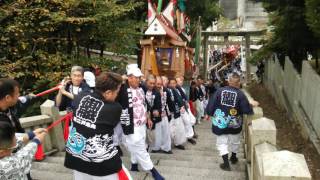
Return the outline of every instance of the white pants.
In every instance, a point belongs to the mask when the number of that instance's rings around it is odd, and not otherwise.
[[[118,180],[119,178],[117,173],[111,174],[112,175],[102,176],[95,176],[87,174],[77,171],[74,170],[73,173],[74,171],[74,180]]]
[[[152,150],[159,151],[157,150],[170,151],[171,149],[171,145],[170,128],[168,118],[167,116],[164,116],[160,122],[156,123],[155,127],[154,132],[155,137],[154,142],[151,148]]]
[[[182,113],[182,117],[181,115],[182,118],[185,130],[186,136],[188,139],[193,137],[194,135],[194,133],[191,120],[190,117],[191,119],[190,115],[191,116],[187,110],[186,112]]]
[[[133,164],[137,164],[137,163],[141,166],[143,170],[148,171],[152,169],[153,168],[153,164],[151,160],[150,156],[146,149],[146,126],[144,125],[140,125],[142,126],[135,126],[134,129],[134,134],[126,135],[125,136],[125,144],[129,151],[131,156],[131,163]]]
[[[226,154],[229,154],[228,144],[230,143],[231,145],[231,152],[236,153],[240,152],[239,151],[240,143],[240,135],[241,133],[237,134],[235,134],[221,135],[217,136],[216,143],[217,148],[219,152],[220,156],[222,156]]]
[[[204,99],[202,102],[203,106],[203,112],[202,116],[206,115],[205,114],[205,111],[208,104],[208,99]]]
[[[175,146],[180,145],[181,145],[187,141],[187,140],[184,127],[183,121],[181,117],[177,118],[172,118],[170,122],[170,129],[171,137]]]
[[[115,146],[119,146],[122,142],[123,135],[123,131],[121,125],[120,121],[114,129],[113,142]]]
[[[196,105],[197,117],[196,118],[198,122],[200,122],[201,118],[204,114],[203,101],[200,101],[199,99],[197,100],[196,101]]]

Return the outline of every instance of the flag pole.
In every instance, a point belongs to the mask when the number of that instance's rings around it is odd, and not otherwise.
[[[195,57],[195,64],[198,64],[199,60],[200,49],[201,43],[201,22],[200,24],[201,20],[201,16],[200,15],[198,21],[197,26],[196,41]]]
[[[162,8],[162,0],[158,0],[158,5],[157,10],[160,15]]]

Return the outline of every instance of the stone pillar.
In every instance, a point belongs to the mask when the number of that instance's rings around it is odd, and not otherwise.
[[[229,40],[228,36],[224,36],[224,44],[227,45],[229,44]]]
[[[65,148],[65,144],[63,134],[63,129],[61,124],[59,124],[50,130],[49,134],[51,138],[51,140],[52,146],[60,151],[63,151]],[[54,101],[48,100],[47,100],[40,106],[41,112],[41,114],[50,116],[53,120],[53,122],[59,119],[60,117],[58,108],[55,105]]]
[[[274,152],[266,153],[262,154],[262,179],[265,180],[293,180],[291,179],[300,180],[311,180],[311,175],[308,168],[306,161],[303,155],[301,154],[291,152],[287,151],[277,151],[279,152]]]
[[[248,162],[252,161],[251,160],[251,154],[250,145],[251,140],[249,134],[249,128],[251,125],[253,120],[255,120],[263,117],[263,111],[261,107],[255,107],[253,108],[254,114],[252,115],[248,115],[244,117],[243,133],[245,141],[245,155],[247,159]]]
[[[250,144],[251,167],[251,177],[253,177],[253,167],[255,166],[254,161],[255,163],[254,154],[254,149],[255,145],[267,142],[273,145],[276,145],[276,129],[274,121],[266,118],[264,117],[252,121],[252,125],[249,128],[249,132],[251,137]]]
[[[262,179],[262,173],[263,169],[262,164],[262,155],[265,153],[273,152],[277,151],[277,148],[275,146],[265,142],[261,144],[255,146],[255,152],[254,154],[255,160],[252,173],[253,175],[253,177],[249,177],[249,179],[260,180]]]
[[[22,126],[26,131],[27,132],[32,131],[38,128],[47,128],[48,126],[48,124],[52,123],[52,119],[50,116],[46,115],[36,115],[38,116],[34,116],[21,118],[19,120]],[[47,135],[43,144],[44,152],[48,152],[52,151],[52,145],[50,135]]]

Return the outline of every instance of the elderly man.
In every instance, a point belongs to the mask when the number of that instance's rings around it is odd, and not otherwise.
[[[169,93],[167,88],[163,87],[163,83],[162,79],[160,76],[156,77],[156,89],[160,92],[161,96],[161,108],[162,106],[160,117],[161,115],[161,121],[155,125],[155,140],[154,145],[152,148],[153,151],[158,152],[162,152],[168,154],[172,154],[171,147],[171,140],[170,131],[169,120],[171,119],[170,115],[170,111],[168,105],[169,101],[171,101],[171,100],[168,95]]]
[[[175,147],[181,150],[185,150],[185,148],[183,144],[186,142],[187,138],[186,139],[186,134],[181,114],[185,113],[186,110],[185,110],[182,98],[179,94],[178,90],[176,88],[177,84],[176,79],[171,79],[169,80],[168,89],[168,95],[171,100],[172,103],[169,101],[168,105],[170,110],[173,115],[171,120],[170,123],[171,134]]]
[[[161,102],[161,96],[159,92],[159,91],[156,90],[155,86],[156,80],[154,76],[153,75],[149,75],[146,80],[145,85],[146,83],[146,87],[144,88],[146,96],[147,110],[150,116],[153,123],[153,125],[152,129],[154,130],[157,124],[161,122],[161,109],[162,111]],[[154,149],[154,142],[151,142],[150,145],[151,145],[152,153],[156,153],[159,152],[159,149]],[[153,130],[153,135],[154,133],[154,131]]]
[[[207,114],[211,116],[212,124],[212,132],[217,136],[216,145],[219,152],[222,157],[223,162],[220,166],[220,168],[227,171],[231,171],[228,158],[229,152],[228,143],[230,140],[232,154],[230,160],[232,164],[238,163],[238,159],[236,156],[239,150],[240,142],[240,134],[242,130],[243,114],[253,114],[253,110],[247,98],[244,93],[240,89],[240,75],[234,73],[229,76],[228,82],[228,86],[218,89],[214,95],[210,98],[209,103],[206,109]]]
[[[183,112],[181,118],[182,116],[183,123],[185,128],[186,136],[189,142],[194,145],[196,144],[196,142],[193,138],[194,135],[193,122],[191,122],[191,118],[195,120],[195,118],[190,111],[188,100],[186,93],[186,91],[183,87],[183,83],[184,79],[183,77],[178,77],[176,78],[177,84],[176,88],[178,93],[181,97],[182,98],[184,107],[186,111],[184,113]]]
[[[143,170],[151,172],[154,179],[157,180],[162,180],[164,179],[154,167],[149,154],[146,149],[146,133],[147,127],[152,128],[153,124],[151,118],[147,112],[147,107],[145,94],[143,90],[140,86],[140,78],[143,74],[136,64],[132,64],[127,66],[127,74],[128,78],[127,83],[122,85],[118,96],[118,100],[122,106],[121,123],[124,135],[125,143],[131,156],[131,171],[138,171],[138,163],[142,168]]]
[[[84,79],[84,69],[80,66],[73,66],[71,69],[71,78],[68,77],[64,79],[60,88],[59,92],[56,97],[56,106],[60,108],[58,109],[61,110],[72,109],[72,102],[75,97],[76,96],[81,92],[87,92],[91,90],[91,89]]]

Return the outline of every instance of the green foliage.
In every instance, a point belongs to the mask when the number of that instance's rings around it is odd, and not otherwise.
[[[193,35],[192,40],[190,43],[191,48],[196,46],[196,31],[198,23],[199,17],[201,17],[201,22],[202,30],[207,28],[212,25],[212,22],[218,19],[222,12],[218,4],[218,0],[190,0],[192,1],[187,1],[187,7],[186,12],[187,14],[190,18],[191,26],[191,35]]]
[[[264,6],[270,14],[270,24],[273,28],[272,32],[273,34],[270,40],[267,44],[269,50],[277,53],[284,57],[285,55],[289,56],[295,66],[299,70],[301,70],[302,60],[306,59],[308,53],[314,53],[316,48],[319,47],[319,41],[315,37],[313,33],[308,26],[305,20],[305,13],[306,9],[305,4],[305,0],[288,0],[284,1],[272,0],[264,0]],[[284,58],[281,59],[284,60]]]
[[[144,3],[137,0],[120,1],[116,0],[33,0],[27,1],[23,0],[0,1],[0,76],[12,77],[17,79],[22,85],[22,89],[36,89],[44,84],[47,88],[54,85],[64,77],[73,64],[77,64],[85,66],[96,64],[109,69],[114,66],[120,68],[124,68],[124,63],[119,63],[103,58],[85,58],[81,47],[98,49],[102,51],[106,49],[119,53],[129,53],[134,52],[136,43],[141,35],[136,31],[143,23],[139,19],[129,17],[135,14],[135,9],[140,8]]]
[[[306,17],[307,23],[311,29],[316,35],[320,40],[320,1],[318,0],[305,0],[306,4]]]
[[[268,59],[271,55],[272,54],[270,50],[269,50],[267,46],[263,46],[262,48],[257,51],[253,52],[248,61],[251,64],[255,65],[261,60]]]
[[[218,4],[218,0],[191,0],[187,1],[187,13],[190,17],[192,23],[194,24],[198,21],[198,17],[201,16],[201,24],[203,29],[205,29],[210,26],[211,26],[213,21],[218,19],[220,14],[222,13],[221,9],[220,9]]]

